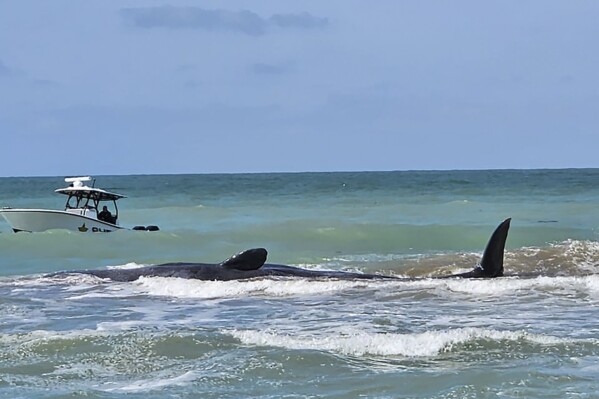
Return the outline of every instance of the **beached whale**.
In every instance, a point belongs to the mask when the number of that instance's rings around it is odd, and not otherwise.
[[[170,263],[131,269],[114,269],[84,270],[54,273],[50,276],[62,275],[74,273],[81,273],[121,282],[133,281],[143,276],[148,277],[173,277],[189,279],[226,281],[270,277],[328,278],[349,280],[350,279],[390,279],[395,280],[403,278],[379,274],[372,274],[336,271],[309,270],[291,266],[265,263],[267,258],[267,250],[263,248],[253,248],[233,256],[219,264],[189,263]],[[453,277],[470,278],[495,278],[503,275],[503,266],[504,250],[511,219],[507,219],[498,226],[489,239],[481,260],[471,271],[459,274],[437,276],[433,278],[449,278]]]

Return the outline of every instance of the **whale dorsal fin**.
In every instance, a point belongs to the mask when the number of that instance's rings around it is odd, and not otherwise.
[[[505,245],[510,225],[511,219],[510,217],[501,223],[496,229],[490,238],[484,252],[480,263],[480,267],[483,271],[484,277],[498,277],[503,275],[503,266]]]
[[[263,266],[266,260],[267,256],[267,250],[263,248],[255,248],[244,251],[229,258],[221,263],[220,264],[223,268],[240,270],[247,271],[256,270]]]
[[[511,218],[508,218],[501,223],[492,234],[485,248],[480,264],[475,267],[472,271],[463,274],[462,277],[479,278],[491,278],[503,276],[503,266],[505,245],[510,226]]]
[[[481,261],[474,269],[468,272],[464,273],[447,276],[448,277],[479,278],[491,278],[503,276],[503,265],[505,245],[510,225],[511,219],[510,217],[501,223],[495,230],[491,236],[484,251]]]

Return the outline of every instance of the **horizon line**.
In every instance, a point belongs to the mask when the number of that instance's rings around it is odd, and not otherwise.
[[[103,174],[83,173],[58,175],[54,174],[44,175],[22,175],[0,176],[0,178],[62,178],[74,176],[102,176],[106,177],[115,176],[164,176],[187,175],[247,175],[288,174],[305,174],[366,173],[391,173],[398,172],[402,173],[417,172],[474,172],[495,171],[499,172],[504,171],[552,171],[575,170],[592,170],[599,169],[599,167],[566,167],[560,168],[554,167],[548,168],[490,168],[484,169],[476,168],[468,169],[466,168],[462,169],[458,168],[454,169],[419,169],[367,170],[342,170],[320,171],[262,171],[240,172],[181,172],[155,173]]]

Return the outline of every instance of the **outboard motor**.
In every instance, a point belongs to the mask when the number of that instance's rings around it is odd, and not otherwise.
[[[148,226],[135,226],[131,229],[133,230],[138,231],[158,231],[160,230],[158,226],[154,225],[150,225]]]

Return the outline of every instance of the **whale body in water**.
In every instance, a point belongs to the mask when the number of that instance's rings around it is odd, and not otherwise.
[[[327,278],[350,280],[359,279],[369,279],[405,280],[406,279],[387,275],[337,271],[310,270],[292,266],[266,263],[267,255],[267,250],[263,248],[253,248],[237,254],[218,264],[202,263],[168,263],[131,269],[107,269],[71,271],[55,273],[50,276],[78,273],[91,275],[120,282],[134,281],[141,277],[172,277],[190,279],[224,281],[274,277]],[[504,251],[511,219],[507,218],[497,227],[489,239],[480,262],[470,271],[458,274],[436,276],[432,278],[495,278],[503,275],[503,267]]]

